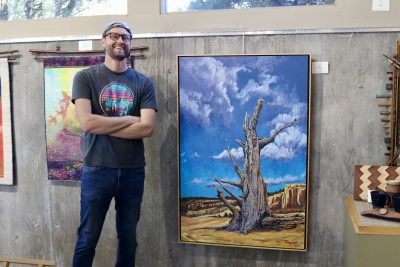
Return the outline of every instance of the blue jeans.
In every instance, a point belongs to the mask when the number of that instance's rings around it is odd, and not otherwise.
[[[85,165],[83,168],[81,186],[81,200],[80,223],[78,230],[78,237],[74,253],[73,263],[73,267],[91,267],[95,254],[95,250],[111,200],[115,198],[116,222],[116,226],[118,241],[118,247],[116,267],[126,267],[135,265],[135,254],[137,245],[136,238],[136,228],[140,215],[140,207],[142,200],[144,184],[144,168],[118,168],[94,167]]]

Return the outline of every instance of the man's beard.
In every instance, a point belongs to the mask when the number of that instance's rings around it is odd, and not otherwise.
[[[124,46],[123,47],[124,53],[122,54],[118,53],[114,53],[114,47],[110,47],[108,50],[108,52],[109,56],[115,60],[120,61],[124,60],[130,56],[130,50],[126,45]]]

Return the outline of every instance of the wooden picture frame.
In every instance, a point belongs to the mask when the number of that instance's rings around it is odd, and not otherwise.
[[[8,58],[0,58],[0,93],[1,97],[0,104],[0,123],[1,127],[0,132],[0,185],[14,185],[13,145],[12,126],[11,101],[11,89],[9,67]]]
[[[303,251],[307,250],[308,207],[310,143],[310,73],[311,57],[307,54],[292,54],[288,55],[177,55],[178,87],[178,168],[179,190],[179,241],[183,243],[254,248]]]

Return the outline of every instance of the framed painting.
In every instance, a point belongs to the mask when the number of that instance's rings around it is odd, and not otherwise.
[[[7,58],[0,58],[0,185],[14,185],[13,173],[14,175],[13,162],[13,145],[12,130],[11,107],[11,92],[10,83],[9,64]]]
[[[88,57],[50,57],[44,59],[45,95],[45,111],[46,133],[46,147],[47,153],[48,175],[48,180],[69,181],[76,181],[81,179],[81,171],[83,164],[83,157],[81,149],[81,140],[84,134],[80,127],[74,106],[71,102],[73,76],[79,71],[90,66],[102,63],[104,60],[104,56],[90,56]]]
[[[310,145],[310,67],[311,57],[307,54],[292,54],[290,55],[181,55],[177,56],[178,78],[178,162],[179,192],[179,241],[185,243],[284,250],[307,251],[308,205]]]

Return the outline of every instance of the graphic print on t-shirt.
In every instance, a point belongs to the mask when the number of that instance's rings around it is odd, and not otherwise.
[[[109,116],[121,116],[132,115],[134,108],[136,104],[136,97],[133,91],[124,84],[116,83],[112,83],[105,86],[100,95],[100,105],[103,112]]]

